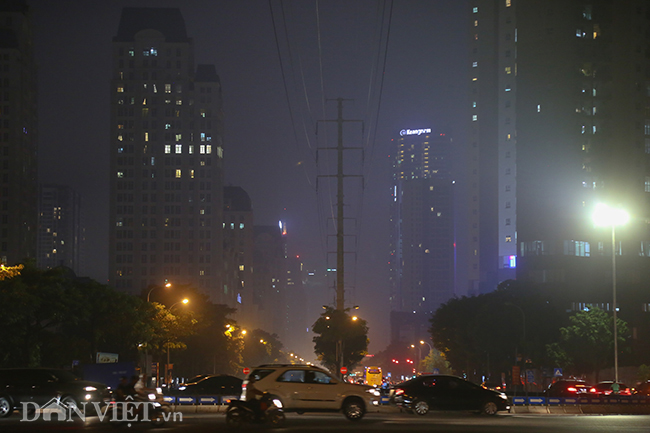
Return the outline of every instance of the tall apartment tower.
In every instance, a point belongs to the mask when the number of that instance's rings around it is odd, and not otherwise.
[[[485,291],[493,290],[499,281],[511,278],[567,289],[577,301],[591,301],[599,291],[611,297],[612,273],[612,248],[611,229],[595,228],[590,217],[597,202],[625,208],[633,216],[630,223],[616,230],[615,254],[619,255],[619,289],[631,289],[648,277],[650,193],[650,65],[648,37],[650,30],[650,3],[640,0],[471,0],[469,9],[470,23],[469,143],[467,159],[470,213],[475,219],[468,228],[472,233],[476,275]]]
[[[454,182],[451,175],[452,139],[444,134],[435,133],[429,129],[401,130],[399,138],[394,140],[393,177],[391,212],[391,310],[397,312],[429,314],[454,296],[455,245],[454,224]]]
[[[222,283],[223,234],[222,101],[220,80],[213,65],[194,65],[193,42],[187,35],[183,18],[179,10],[174,8],[124,8],[117,33],[113,40],[113,73],[110,90],[111,97],[110,178],[110,253],[109,282],[116,288],[137,294],[150,285],[162,285],[166,279],[174,284],[189,284],[208,294],[214,303],[228,303],[229,298]]]
[[[253,301],[254,284],[253,279],[254,229],[254,217],[251,199],[248,194],[243,188],[235,186],[224,186],[224,223],[223,227],[224,237],[224,291],[237,310],[236,319],[243,328],[254,329],[257,315],[257,306]]]
[[[12,265],[23,262],[27,259],[36,257],[38,205],[37,161],[37,68],[34,60],[32,30],[29,9],[25,1],[16,0],[0,2],[0,95],[0,262]]]
[[[81,269],[80,255],[83,237],[81,218],[81,202],[79,193],[67,186],[51,184],[40,185],[39,204],[39,218],[37,263],[39,268],[44,269],[65,266],[73,270],[77,275]]]

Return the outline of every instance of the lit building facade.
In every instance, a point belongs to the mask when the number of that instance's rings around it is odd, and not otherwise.
[[[37,260],[38,268],[47,269],[62,266],[72,269],[78,276],[83,269],[80,262],[81,250],[84,240],[81,213],[81,201],[79,193],[67,186],[50,184],[40,185],[39,202],[38,249]]]
[[[470,24],[469,95],[467,176],[473,188],[469,196],[470,212],[477,216],[474,227],[477,275],[485,291],[493,290],[499,282],[509,278],[531,282],[551,292],[569,308],[581,309],[592,303],[611,311],[612,293],[612,254],[617,254],[617,280],[621,315],[629,320],[649,309],[650,295],[644,282],[650,278],[650,228],[650,60],[647,34],[650,30],[650,3],[640,0],[563,0],[472,0],[469,7]],[[598,201],[626,209],[632,216],[630,223],[616,230],[616,242],[613,252],[611,228],[595,228],[591,216]]]
[[[38,137],[37,118],[37,67],[34,60],[32,28],[29,9],[25,1],[10,1],[0,3],[0,68],[3,72],[0,76],[0,263],[14,265],[36,257],[38,206],[37,162],[37,143]]]
[[[402,130],[399,138],[394,140],[393,175],[391,210],[391,257],[390,261],[391,289],[391,311],[429,314],[455,295],[455,283],[454,182],[451,175],[452,139],[444,134],[432,133],[431,129],[415,130]]]
[[[233,304],[222,281],[223,257],[223,188],[222,101],[220,80],[213,65],[195,65],[192,39],[188,37],[180,10],[173,8],[124,8],[117,33],[113,40],[113,74],[110,86],[111,101],[110,154],[110,247],[109,284],[121,290],[139,294],[148,285],[160,285],[167,280],[175,284],[189,284],[208,294],[214,303]]]
[[[256,321],[257,307],[253,302],[253,287],[254,219],[252,204],[249,196],[243,188],[235,186],[224,186],[224,222],[223,226],[224,238],[224,287],[229,297],[234,297],[232,301],[237,309],[236,319],[241,326],[250,329],[254,329],[253,325]]]

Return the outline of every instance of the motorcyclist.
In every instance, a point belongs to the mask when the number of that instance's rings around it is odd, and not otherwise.
[[[245,394],[247,404],[251,409],[254,413],[255,419],[260,421],[262,418],[262,414],[261,399],[264,394],[261,390],[257,389],[255,385],[256,380],[254,376],[249,376]]]

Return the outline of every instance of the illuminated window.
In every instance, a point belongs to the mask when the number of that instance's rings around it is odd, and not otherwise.
[[[122,86],[118,86],[117,88],[117,92],[119,93],[123,93],[124,91],[124,87]]]
[[[244,224],[243,222],[239,224],[239,229],[244,229]]]
[[[123,178],[124,176],[124,172],[120,171],[117,172],[117,177],[119,178]]]
[[[175,177],[177,178],[181,178],[181,171],[182,170],[178,169],[176,171]]]
[[[165,84],[165,93],[171,93],[171,84]]]
[[[178,133],[180,134],[175,134],[175,141],[182,141],[182,134]]]
[[[478,67],[478,61],[477,63],[476,61],[472,63],[472,67]]]
[[[194,152],[194,145],[189,145],[189,150],[188,148],[189,154],[193,154]]]
[[[210,145],[206,145],[206,152],[207,154],[211,154],[212,152],[212,146]]]
[[[171,154],[171,145],[167,144],[165,146],[165,154]]]
[[[508,67],[505,67],[505,70],[506,74],[511,74],[512,71],[510,66],[506,66]]]
[[[148,132],[144,132],[144,140],[145,142],[149,141],[149,134]]]
[[[473,13],[478,13],[478,7],[473,7]]]
[[[182,144],[176,144],[175,147],[175,153],[177,154],[181,154],[182,152]]]
[[[200,154],[205,154],[206,146],[204,145],[200,145]]]
[[[244,271],[244,265],[239,265],[239,269],[240,271]]]
[[[511,0],[505,0],[505,3],[506,7],[511,7]]]
[[[510,236],[506,236],[505,238],[505,242],[510,243],[508,242],[512,242],[512,237]]]
[[[194,179],[195,175],[194,177],[194,170],[192,170],[194,169],[190,170],[190,178]]]
[[[474,22],[474,26],[477,27],[478,25],[478,20],[475,20]]]
[[[206,110],[204,109],[200,109],[200,116],[204,118],[206,117]]]
[[[203,142],[206,141],[206,134],[202,132],[201,134],[200,132],[200,137],[201,139],[199,140]]]
[[[477,117],[479,116],[475,115],[472,115],[472,121],[477,121]]]
[[[217,154],[219,158],[223,158],[223,148],[220,146],[218,146],[217,149]]]

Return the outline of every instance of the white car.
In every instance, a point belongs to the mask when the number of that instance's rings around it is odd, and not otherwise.
[[[274,400],[280,400],[283,410],[301,413],[318,411],[341,412],[350,420],[358,420],[362,418],[369,408],[379,406],[380,394],[378,390],[370,386],[346,383],[331,376],[326,370],[310,365],[262,365],[252,370],[248,377],[255,377],[255,386],[258,390],[271,394]],[[243,382],[241,399],[245,400],[246,389],[248,382],[248,378]]]

